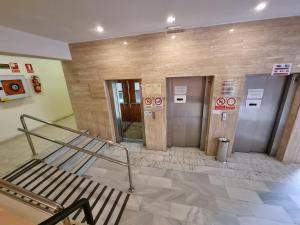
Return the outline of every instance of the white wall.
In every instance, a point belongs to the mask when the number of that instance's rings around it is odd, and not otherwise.
[[[15,100],[7,102],[0,102],[0,141],[10,138],[20,133],[17,128],[21,127],[19,116],[24,113],[36,116],[49,121],[54,121],[72,114],[73,113],[67,89],[61,63],[59,60],[54,60],[33,58],[6,56],[0,55],[0,63],[5,63],[16,62],[19,64],[21,71],[20,73],[29,79],[31,75],[27,74],[24,63],[32,63],[35,74],[39,76],[42,84],[42,92],[38,94],[34,93],[32,87],[31,82],[30,84],[32,96],[22,99]],[[0,69],[0,75],[10,75],[12,74],[10,70]],[[29,127],[34,128],[41,124],[31,123]]]
[[[16,30],[2,26],[0,26],[0,52],[5,53],[9,53],[23,55],[37,56],[41,57],[63,59],[67,59],[67,60],[71,59],[71,55],[69,49],[68,43],[47,38]]]

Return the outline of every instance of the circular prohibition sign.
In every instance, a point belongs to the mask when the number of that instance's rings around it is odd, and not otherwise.
[[[155,104],[157,105],[161,105],[162,103],[162,98],[161,97],[157,97],[156,99],[155,97]]]
[[[232,97],[227,99],[227,104],[230,106],[234,106],[236,103],[236,99]]]
[[[147,105],[151,105],[152,103],[152,99],[148,97],[146,98],[145,99],[145,104]]]
[[[216,104],[220,106],[223,105],[225,105],[226,101],[226,99],[222,97],[221,97],[217,99]]]

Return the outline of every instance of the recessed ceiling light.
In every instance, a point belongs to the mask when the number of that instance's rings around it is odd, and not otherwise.
[[[176,37],[176,35],[172,35],[171,38],[171,39],[175,39]]]
[[[232,28],[232,29],[229,30],[230,33],[232,33],[236,30]]]
[[[102,26],[97,26],[96,30],[101,33],[105,30],[104,29]]]
[[[176,18],[173,16],[169,16],[167,19],[167,23],[171,24],[171,23],[175,22]]]
[[[126,40],[125,42],[124,40],[123,45],[127,45],[128,44]]]
[[[255,8],[256,11],[261,11],[266,8],[267,4],[266,2],[262,2],[258,4]]]

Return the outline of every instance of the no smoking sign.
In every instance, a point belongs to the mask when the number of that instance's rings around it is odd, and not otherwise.
[[[155,107],[159,108],[163,106],[163,98],[161,97],[145,97],[144,100],[144,108],[150,109],[149,108]]]
[[[148,97],[146,98],[145,99],[145,105],[152,105],[152,99]]]
[[[144,108],[152,108],[153,106],[153,101],[151,97],[146,97],[144,100]]]
[[[236,110],[237,108],[237,98],[233,97],[225,98],[227,97],[220,97],[216,99],[215,106],[215,110]]]
[[[226,99],[222,97],[221,97],[217,99],[216,104],[219,106],[225,105],[226,103]]]

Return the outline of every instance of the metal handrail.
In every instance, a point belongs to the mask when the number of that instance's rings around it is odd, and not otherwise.
[[[37,155],[30,135],[35,136],[63,146],[71,148],[77,151],[83,152],[90,155],[115,163],[124,166],[128,167],[129,188],[129,192],[133,192],[134,190],[132,179],[131,167],[129,153],[128,149],[124,146],[114,142],[96,137],[94,137],[84,132],[83,132],[67,127],[52,123],[26,114],[21,114],[20,118],[23,128],[24,129],[18,128],[19,131],[24,132],[27,138],[29,144],[32,151],[33,155]],[[27,125],[24,118],[28,118],[39,122],[71,132],[97,140],[101,141],[110,145],[118,147],[126,152],[126,162],[121,161],[107,156],[105,156],[96,152],[92,152],[83,148],[82,148],[51,138],[45,136],[29,131]]]
[[[83,198],[78,201],[75,202],[60,212],[49,218],[41,223],[38,224],[41,225],[55,225],[66,218],[71,214],[77,210],[79,209],[83,209],[86,220],[89,225],[95,225],[91,209],[89,202],[87,199]]]
[[[14,194],[10,194],[6,191],[3,190],[3,188],[13,192],[21,195],[26,198],[27,198],[39,204],[35,205],[40,209],[46,212],[52,213],[56,213],[64,209],[63,208],[60,204],[59,204],[36,194],[28,191],[3,179],[0,179],[0,191],[5,195],[14,197],[15,199],[19,199],[24,202],[28,202],[23,198],[19,198],[15,195]],[[44,207],[40,206],[44,204]],[[50,212],[49,209],[53,209]]]
[[[26,204],[27,205],[38,209],[42,211],[53,215],[60,212],[65,209],[61,205],[55,202],[31,192],[28,191],[3,179],[0,179],[0,193],[4,193],[3,194],[16,200]],[[63,218],[63,223],[66,225],[71,225],[70,221],[68,217]],[[33,203],[35,202],[36,204]]]

